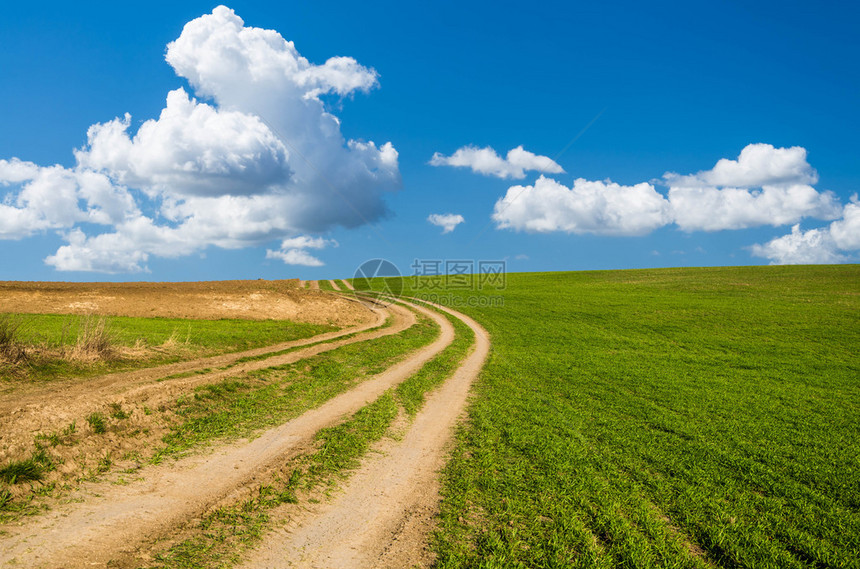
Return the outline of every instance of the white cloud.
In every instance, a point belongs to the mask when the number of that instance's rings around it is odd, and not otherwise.
[[[842,219],[834,222],[830,225],[830,231],[835,243],[840,249],[848,251],[856,250],[860,250],[860,203],[855,193],[852,203],[846,204],[843,213]]]
[[[542,177],[532,186],[512,186],[496,204],[493,217],[498,227],[537,232],[558,231],[604,235],[644,235],[660,227],[674,223],[684,231],[712,231],[747,228],[767,225],[778,226],[792,224],[809,217],[827,220],[838,219],[842,211],[838,198],[831,192],[820,192],[808,184],[817,181],[817,175],[806,160],[806,151],[801,147],[779,148],[764,144],[751,144],[742,150],[737,160],[720,160],[713,169],[686,176],[670,173],[663,176],[670,186],[666,198],[650,184],[642,183],[631,186],[622,186],[608,180],[603,182],[579,179],[569,188],[553,180]],[[713,184],[733,184],[727,187]]]
[[[833,222],[827,227],[802,231],[799,224],[792,227],[791,233],[774,239],[764,244],[755,244],[749,248],[753,255],[770,259],[772,264],[821,264],[845,262],[852,259],[851,255],[860,250],[860,205],[855,194],[852,203],[846,204],[843,210],[842,218]]]
[[[507,194],[496,203],[492,217],[498,227],[533,232],[545,232],[560,231],[579,234],[620,235],[644,235],[670,222],[671,216],[669,203],[651,184],[641,183],[634,186],[623,186],[610,182],[589,181],[581,178],[574,181],[573,187],[569,188],[553,180],[541,176],[532,186],[514,186],[508,189]]]
[[[339,119],[328,111],[320,97],[328,94],[343,97],[378,86],[377,73],[348,57],[333,57],[321,65],[313,65],[276,31],[249,27],[231,10],[221,5],[210,13],[187,23],[178,39],[168,45],[166,59],[180,77],[186,78],[197,94],[212,101],[202,103],[180,88],[170,92],[159,118],[146,121],[133,133],[129,115],[89,127],[86,145],[75,151],[75,168],[43,167],[16,159],[0,161],[0,183],[11,188],[0,200],[0,238],[17,239],[48,230],[60,231],[68,243],[45,261],[57,269],[114,272],[144,272],[149,257],[180,257],[211,247],[234,248],[253,246],[301,232],[321,232],[335,226],[353,227],[377,220],[388,213],[382,197],[401,186],[397,151],[390,142],[378,145],[371,141],[347,140],[341,133]],[[274,252],[295,261],[312,262],[305,245]],[[93,235],[83,223],[109,226],[106,232]]]
[[[70,170],[59,166],[41,167],[33,163],[14,159],[9,161],[0,160],[0,185],[14,187],[15,191],[7,194],[0,206],[0,239],[21,239],[42,231],[68,229],[79,223],[88,223],[109,225],[120,222],[138,211],[132,195],[123,187],[114,185],[104,174],[83,170]]]
[[[524,149],[521,145],[509,151],[505,159],[501,158],[492,147],[479,148],[472,146],[467,146],[459,149],[449,157],[436,152],[430,160],[430,165],[437,166],[470,167],[473,172],[503,178],[521,179],[525,177],[525,171],[530,170],[546,173],[559,174],[564,172],[561,166],[548,157],[537,155]]]
[[[713,169],[686,176],[668,172],[663,178],[670,187],[668,196],[672,206],[675,223],[684,231],[739,229],[767,225],[777,226],[795,223],[806,217],[830,220],[838,217],[841,209],[838,199],[830,192],[820,193],[809,185],[817,182],[817,174],[806,160],[806,151],[803,147],[775,148],[768,144],[750,144],[742,150],[737,160],[720,159]]]
[[[142,243],[136,242],[133,231],[103,234],[93,237],[88,237],[79,229],[73,229],[65,237],[69,244],[59,248],[55,254],[47,257],[45,263],[61,271],[77,271],[111,273],[131,273],[148,272],[145,266],[149,256]]]
[[[837,196],[828,192],[820,193],[807,184],[786,186],[765,186],[760,189],[697,187],[670,187],[668,196],[672,206],[674,221],[683,231],[712,231],[749,228],[765,225],[779,226],[798,222],[805,217],[832,219],[839,215],[840,208]]]
[[[308,253],[305,249],[321,249],[330,245],[339,246],[335,240],[328,240],[321,237],[312,237],[303,235],[283,240],[281,246],[280,250],[267,250],[266,255],[266,259],[280,259],[286,264],[310,266],[324,266],[322,261]]]
[[[431,224],[441,227],[443,230],[443,234],[452,232],[458,225],[465,222],[465,220],[463,216],[459,214],[430,214],[427,219]]]
[[[302,249],[308,248],[317,249],[321,249],[331,245],[336,246],[339,244],[334,240],[328,240],[321,237],[312,237],[303,235],[282,240],[281,248],[284,249],[293,249],[291,248]]]
[[[234,11],[224,6],[217,6],[211,14],[200,17],[186,24],[179,38],[168,45],[166,59],[179,75],[188,79],[199,93],[233,104],[251,98],[250,104],[277,103],[280,95],[299,93],[303,99],[314,99],[325,92],[345,96],[357,90],[365,92],[378,85],[376,71],[362,66],[351,57],[332,57],[322,65],[315,65],[299,54],[293,42],[285,40],[277,31],[247,27]],[[253,93],[244,87],[248,85],[258,86]],[[290,105],[294,107],[295,97],[291,97]]]
[[[807,152],[803,147],[776,148],[769,144],[757,143],[747,145],[741,152],[737,160],[721,159],[717,162],[713,169],[686,176],[668,172],[663,176],[668,185],[686,187],[711,187],[715,186],[738,187],[751,187],[814,184],[818,181],[817,173],[806,160]]]
[[[168,93],[167,103],[158,120],[149,120],[143,123],[133,138],[127,134],[131,121],[130,116],[89,127],[87,148],[75,152],[80,167],[109,173],[117,182],[173,196],[206,195],[239,195],[260,193],[272,187],[284,187],[290,178],[289,155],[283,143],[256,116],[240,112],[219,110],[190,98],[183,88]]]
[[[772,240],[764,245],[756,244],[750,248],[753,255],[770,259],[772,264],[820,264],[837,263],[846,260],[845,256],[840,254],[828,230],[824,229],[813,229],[805,232],[801,231],[799,224],[792,227],[791,233]]]
[[[309,266],[313,267],[324,266],[323,262],[317,258],[311,255],[302,249],[291,249],[284,251],[279,251],[267,250],[266,259],[281,259],[285,264]]]
[[[366,92],[378,85],[376,72],[347,57],[336,57],[316,66],[299,54],[294,44],[273,30],[249,27],[230,9],[219,5],[213,12],[187,23],[179,38],[168,46],[166,58],[180,76],[187,78],[198,94],[213,98],[221,110],[239,111],[260,117],[287,146],[290,153],[289,166],[293,173],[289,189],[295,230],[319,232],[336,225],[352,227],[377,220],[387,212],[382,197],[385,192],[398,189],[401,184],[397,152],[389,142],[378,146],[372,141],[346,140],[341,133],[339,119],[327,111],[319,96],[329,93],[345,97],[358,91]]]

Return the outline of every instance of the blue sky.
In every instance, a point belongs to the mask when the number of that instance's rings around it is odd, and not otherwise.
[[[387,257],[407,273],[414,259],[507,259],[509,271],[764,264],[771,262],[857,262],[860,252],[860,207],[851,200],[860,189],[860,39],[860,8],[843,3],[631,3],[436,3],[431,7],[398,3],[227,3],[244,24],[225,12],[213,17],[214,2],[16,4],[6,8],[0,27],[4,48],[0,54],[0,280],[190,280],[244,278],[321,278],[349,276],[366,258]],[[243,27],[275,31],[257,36],[290,41],[307,65],[288,77],[261,80],[242,57],[269,73],[274,65],[256,39],[245,44],[234,69],[223,63]],[[431,214],[459,214],[464,220],[447,232],[427,220]],[[503,160],[509,150],[520,147],[520,169]],[[341,146],[317,132],[339,128]],[[172,59],[165,61],[166,45],[182,37]],[[151,121],[151,136],[134,138],[144,121]],[[103,126],[90,142],[86,135],[93,124]],[[155,123],[167,104],[172,118]],[[350,140],[373,147],[344,147]]]

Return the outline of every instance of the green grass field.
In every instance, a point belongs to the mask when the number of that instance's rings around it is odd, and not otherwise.
[[[492,336],[492,354],[477,385],[467,424],[460,430],[455,455],[445,471],[442,525],[436,541],[440,567],[860,567],[860,267],[856,266],[676,269],[508,275],[505,291],[450,291],[468,305],[454,306],[482,322]],[[489,297],[502,298],[504,306],[490,306]]]
[[[4,318],[11,319],[16,325],[15,342],[21,344],[32,356],[16,368],[4,366],[0,360],[0,379],[26,378],[31,379],[84,376],[185,359],[245,350],[277,343],[301,339],[338,329],[334,326],[270,320],[261,321],[232,319],[212,320],[196,320],[161,318],[115,317],[84,317],[72,315],[38,314],[0,314]],[[88,361],[71,361],[61,355],[62,349],[74,346],[88,328],[94,328],[104,323],[106,340],[117,353],[111,358]],[[118,349],[134,347],[150,348],[141,356],[122,357]]]

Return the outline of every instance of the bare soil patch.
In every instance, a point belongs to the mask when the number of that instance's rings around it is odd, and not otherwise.
[[[285,280],[257,280],[169,283],[130,282],[126,283],[4,282],[0,282],[0,312],[14,313],[93,314],[119,316],[183,318],[194,319],[272,319],[335,325],[343,327],[360,324],[368,319],[367,311],[343,298],[327,295],[319,291],[301,288],[297,279]]]

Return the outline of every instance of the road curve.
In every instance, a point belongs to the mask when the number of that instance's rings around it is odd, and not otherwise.
[[[352,568],[401,568],[429,562],[427,545],[439,503],[439,472],[444,465],[456,423],[465,409],[471,384],[478,375],[489,353],[490,344],[487,332],[472,319],[458,312],[438,307],[462,320],[476,333],[473,350],[451,377],[429,397],[404,437],[398,442],[390,442],[383,454],[369,459],[348,481],[337,498],[314,509],[291,525],[292,529],[279,531],[270,535],[241,568],[246,569],[268,569],[292,567],[311,568],[347,567]]]
[[[29,387],[24,393],[17,391],[0,399],[0,444],[20,444],[23,432],[30,441],[34,432],[49,432],[58,431],[73,421],[80,421],[90,413],[101,410],[109,403],[158,405],[194,387],[246,372],[291,363],[347,344],[399,333],[415,323],[415,315],[406,309],[387,309],[373,308],[376,317],[366,324],[295,341],[276,344],[271,346],[183,362],[100,376],[74,381],[54,382]],[[285,354],[239,364],[235,364],[240,358],[261,356],[303,346],[307,347]],[[190,373],[225,366],[231,367],[206,373]],[[389,315],[393,318],[390,326],[382,327]],[[183,373],[191,375],[168,379],[171,375]]]
[[[271,470],[310,444],[319,429],[338,423],[392,387],[408,378],[453,341],[454,331],[450,323],[439,314],[419,306],[409,306],[433,319],[441,328],[440,336],[431,344],[410,354],[408,358],[340,395],[255,439],[225,446],[206,456],[195,456],[172,463],[147,468],[138,472],[142,479],[121,487],[101,482],[86,488],[83,502],[66,504],[20,527],[8,527],[0,540],[0,565],[15,563],[20,567],[61,568],[65,569],[107,567],[109,562],[123,566],[148,562],[145,553],[157,539],[174,533],[185,524],[252,482],[258,474]]]

